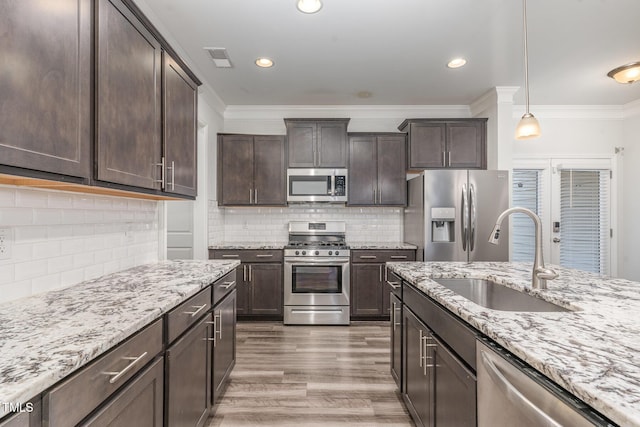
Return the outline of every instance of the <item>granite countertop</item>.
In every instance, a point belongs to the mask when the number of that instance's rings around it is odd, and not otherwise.
[[[348,242],[349,248],[353,250],[366,250],[364,249],[373,250],[399,250],[406,249],[413,250],[417,249],[417,246],[405,243],[399,242],[383,242],[379,243],[363,242]]]
[[[640,283],[619,279],[609,279],[594,274],[552,266],[559,274],[559,278],[548,282],[548,290],[530,290],[531,263],[502,263],[406,262],[401,263],[388,263],[389,268],[472,326],[492,339],[616,423],[626,426],[640,426]],[[495,311],[477,305],[438,284],[430,278],[459,277],[487,278],[576,311],[534,313]]]
[[[240,261],[166,261],[140,266],[81,283],[70,287],[25,298],[0,305],[0,402],[24,403],[158,318],[175,306],[235,268]],[[0,417],[7,414],[6,405],[0,405]]]
[[[245,249],[250,250],[282,250],[289,243],[285,242],[226,242],[208,246],[208,248],[212,250],[241,250]]]

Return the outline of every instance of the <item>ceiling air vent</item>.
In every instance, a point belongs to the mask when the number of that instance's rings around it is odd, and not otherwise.
[[[216,67],[221,68],[231,68],[232,66],[231,62],[230,62],[226,48],[205,47],[204,49],[209,53]]]

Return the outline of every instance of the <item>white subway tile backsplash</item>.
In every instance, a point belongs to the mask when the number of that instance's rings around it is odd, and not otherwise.
[[[0,225],[14,228],[14,242],[11,260],[0,261],[0,302],[14,299],[66,286],[144,263],[157,261],[159,252],[159,202],[130,199],[0,185]],[[133,235],[131,240],[126,233]]]

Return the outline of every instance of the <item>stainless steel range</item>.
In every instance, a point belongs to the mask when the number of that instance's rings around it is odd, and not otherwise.
[[[296,221],[289,223],[289,243],[284,252],[284,324],[305,324],[350,325],[350,283],[349,260],[350,252],[345,242],[346,223],[341,221],[309,222]]]

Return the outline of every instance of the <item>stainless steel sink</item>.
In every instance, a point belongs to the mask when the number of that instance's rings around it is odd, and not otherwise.
[[[568,309],[488,280],[483,279],[461,278],[440,278],[433,280],[450,290],[462,296],[479,305],[493,310],[506,311],[531,312],[565,312],[570,310]]]

